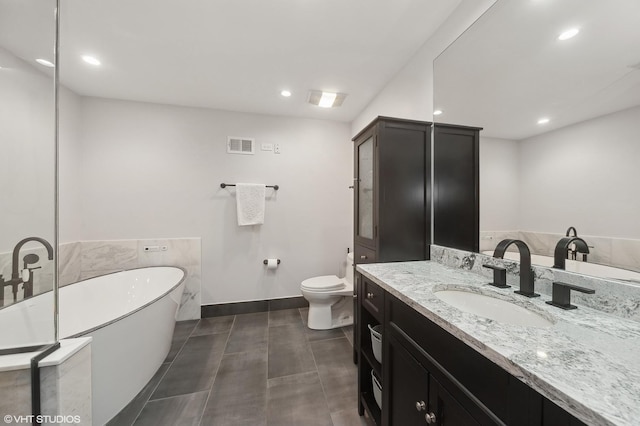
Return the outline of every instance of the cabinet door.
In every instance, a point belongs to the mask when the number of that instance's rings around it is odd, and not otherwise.
[[[443,246],[478,252],[479,248],[479,129],[437,124],[434,130],[434,197],[433,201],[434,243]]]
[[[427,424],[425,420],[429,402],[429,373],[390,335],[390,343],[388,353],[390,370],[388,384],[383,384],[389,394],[389,418],[391,426],[402,426],[423,425]]]
[[[356,211],[355,220],[355,232],[356,242],[367,245],[371,247],[375,247],[374,243],[376,230],[374,202],[374,174],[375,136],[372,134],[362,141],[355,144],[355,154],[356,158],[355,171],[355,184],[356,192],[355,207]]]
[[[448,392],[431,375],[430,379],[429,398],[429,413],[434,416],[431,420],[431,425],[446,426],[472,426],[479,425],[454,397]]]

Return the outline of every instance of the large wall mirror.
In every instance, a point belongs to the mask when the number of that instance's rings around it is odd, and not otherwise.
[[[26,347],[48,343],[55,340],[53,290],[54,286],[55,202],[56,196],[55,161],[56,155],[54,54],[56,33],[55,0],[30,0],[20,1],[0,0],[0,197],[0,281],[2,294],[0,300],[0,327],[3,331],[0,341],[0,350],[9,351],[13,348]],[[37,297],[41,292],[43,297],[30,304],[18,303],[27,298]]]
[[[437,121],[481,127],[481,209],[480,240],[481,250],[492,250],[503,237],[519,237],[527,242],[536,254],[551,255],[556,243],[573,226],[590,246],[589,262],[640,271],[640,198],[636,187],[640,179],[640,59],[640,2],[633,0],[499,0],[435,61],[434,108],[442,111]]]

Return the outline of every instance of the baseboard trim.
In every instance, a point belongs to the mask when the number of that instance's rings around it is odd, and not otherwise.
[[[296,297],[243,302],[228,303],[208,305],[201,306],[201,318],[214,317],[232,315],[272,311],[287,309],[301,308],[308,307],[308,301],[302,296]]]

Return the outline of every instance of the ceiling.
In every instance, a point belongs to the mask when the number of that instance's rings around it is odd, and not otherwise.
[[[485,128],[481,135],[508,139],[519,140],[582,121],[640,105],[640,0],[503,0],[498,2],[435,60],[434,108],[444,110],[438,120]],[[578,35],[566,41],[556,39],[561,32],[572,27],[580,28]],[[536,122],[544,116],[550,121],[543,125]]]
[[[458,5],[461,0],[270,0],[135,0],[61,0],[60,57],[60,81],[64,86],[81,95],[279,115],[326,119],[349,122],[355,118],[395,74],[401,69]],[[42,1],[0,0],[0,46],[28,62],[47,54],[52,17],[49,11],[53,2],[44,7]],[[340,108],[326,109],[305,103],[310,89],[331,91],[349,94]],[[81,55],[91,54],[101,61],[101,66],[91,66],[81,61]],[[286,99],[279,94],[284,89],[291,90],[292,96]],[[23,24],[35,21],[37,26]]]

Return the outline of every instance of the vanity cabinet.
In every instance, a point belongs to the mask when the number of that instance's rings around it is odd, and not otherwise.
[[[360,281],[360,289],[373,289],[367,294],[359,293],[357,310],[358,324],[356,328],[360,343],[356,343],[358,356],[359,407],[360,415],[366,410],[376,425],[390,426],[435,425],[483,425],[553,426],[560,425],[583,426],[584,424],[435,323],[431,321],[366,277],[357,272],[356,279]],[[370,325],[383,324],[382,364],[376,361],[371,350]],[[382,381],[382,410],[378,407],[372,395],[374,385],[371,376],[371,369]]]
[[[446,124],[434,123],[434,130],[433,164],[434,170],[433,178],[434,186],[433,200],[434,244],[470,251],[479,252],[479,135],[481,128]]]
[[[428,246],[430,242],[430,216],[429,197],[431,141],[431,123],[387,117],[378,117],[353,138],[354,146],[354,259],[356,263],[384,262],[428,259]]]

